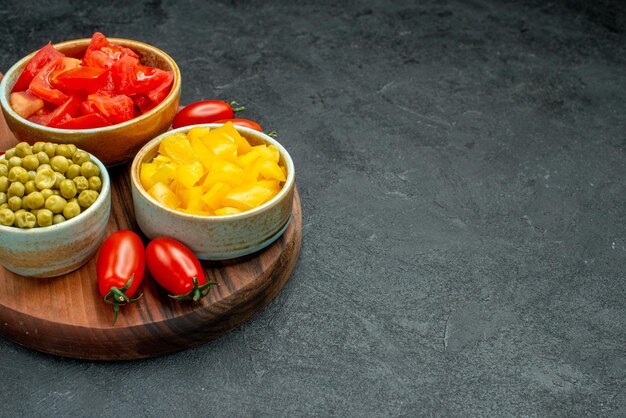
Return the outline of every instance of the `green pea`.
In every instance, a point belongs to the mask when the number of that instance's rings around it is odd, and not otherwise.
[[[27,211],[19,212],[19,211],[15,213],[15,225],[21,228],[32,228],[37,225],[37,221],[36,216],[31,213]]]
[[[74,179],[76,177],[80,175],[80,169],[81,169],[80,165],[76,164],[71,164],[65,174],[66,178],[70,179]]]
[[[45,208],[51,210],[53,213],[58,214],[56,213],[61,213],[67,202],[63,197],[56,195],[52,195],[45,200]]]
[[[66,220],[62,214],[55,214],[53,217],[52,223],[55,225],[63,222]]]
[[[44,199],[42,194],[40,192],[36,191],[36,192],[31,193],[24,197],[23,200],[23,204],[29,209],[38,209],[44,206],[45,199]]]
[[[8,167],[9,165],[8,159],[0,159],[0,165],[4,165]]]
[[[22,200],[20,197],[16,196],[10,196],[8,200],[8,204],[10,209],[14,211],[14,212],[22,208]]]
[[[93,176],[88,179],[89,185],[90,190],[100,191],[102,184],[101,178],[98,176]]]
[[[4,192],[0,192],[0,205],[8,202],[8,197],[6,193]]]
[[[3,203],[5,204],[0,204],[0,209],[7,209],[9,208],[9,204],[7,203]]]
[[[35,155],[26,155],[22,160],[22,167],[23,167],[27,170],[36,170],[40,163],[38,157]]]
[[[10,182],[8,178],[9,177],[3,176],[1,177],[0,178],[0,192],[6,192],[8,189]]]
[[[12,156],[14,157],[9,158],[9,168],[16,167],[21,167],[22,163],[22,159],[21,158],[17,156]]]
[[[33,154],[31,146],[27,143],[25,142],[21,142],[17,144],[15,148],[15,152],[17,156],[23,158],[27,156],[27,155],[31,155]]]
[[[38,190],[33,180],[30,180],[24,184],[25,190],[25,194],[27,195],[34,192],[38,191]]]
[[[53,221],[53,214],[50,210],[46,209],[42,209],[38,210],[36,215],[37,219],[37,224],[41,227],[49,226],[52,225]]]
[[[70,199],[74,197],[77,193],[77,190],[76,185],[72,180],[68,179],[65,179],[60,182],[59,187],[60,192],[62,197],[66,199]]]
[[[90,207],[96,200],[98,198],[99,194],[99,193],[93,190],[83,190],[78,197],[78,203],[81,207],[86,208]]]
[[[67,144],[67,145],[71,151],[72,155],[76,153],[78,150],[77,146],[73,144]],[[67,157],[70,158],[72,157]]]
[[[58,196],[60,196],[60,191],[57,189],[52,189],[52,194]]]
[[[31,171],[28,171],[29,176],[29,180],[33,180],[33,182],[36,176],[37,172],[33,170],[29,170]]]
[[[73,153],[71,149],[68,145],[69,144],[59,144],[57,147],[56,151],[56,155],[58,156],[62,156],[68,159],[72,158]]]
[[[73,155],[72,160],[75,164],[81,165],[86,162],[90,162],[90,156],[87,152],[83,151],[78,151]]]
[[[43,164],[41,164],[36,170],[37,173],[45,169],[49,169],[52,170],[52,168],[49,164],[45,163]]]
[[[12,182],[18,182],[25,183],[29,180],[29,176],[27,170],[26,170],[22,167],[12,167],[9,172],[8,179]]]
[[[8,176],[9,170],[8,165],[0,165],[0,176]],[[4,159],[3,161],[5,161]]]
[[[45,142],[41,142],[37,141],[39,142],[35,142],[32,147],[32,151],[35,155],[36,154],[43,151],[44,146]]]
[[[53,191],[50,189],[44,189],[39,193],[41,193],[45,200],[49,197],[53,195]]]
[[[5,151],[5,159],[10,160],[10,158],[14,157],[16,154],[15,148],[12,148]]]
[[[55,172],[55,182],[53,187],[54,189],[58,189],[60,188],[60,184],[65,178],[66,177],[62,174],[58,172]]]
[[[38,172],[34,181],[35,181],[36,187],[40,190],[46,189],[50,189],[54,186],[56,179],[55,172],[51,169],[43,169]]]
[[[87,179],[83,176],[78,176],[73,179],[73,180],[76,185],[77,190],[78,194],[85,190],[89,190],[89,183]]]
[[[76,202],[70,202],[64,207],[63,211],[63,215],[66,219],[70,219],[80,214],[81,213],[81,209],[78,203]]]
[[[43,151],[47,154],[49,158],[53,158],[55,155],[57,144],[53,143],[45,143],[43,149]]]
[[[68,203],[74,202],[78,202],[77,198],[75,196],[74,198],[68,199]]]
[[[0,225],[8,226],[12,226],[14,223],[15,219],[15,215],[13,211],[5,208],[6,209],[0,209]]]
[[[40,164],[48,164],[50,160],[50,159],[46,153],[42,151],[40,153],[39,151],[36,155]]]
[[[68,159],[64,156],[60,155],[57,155],[50,160],[50,164],[53,170],[60,173],[64,174],[67,170],[68,169],[70,164]]]
[[[25,188],[24,184],[15,182],[17,183],[11,183],[7,191],[7,194],[9,197],[16,196],[21,198],[24,194],[25,190]]]
[[[94,176],[99,176],[100,172],[100,171],[97,165],[96,165],[90,161],[82,163],[81,166],[81,175],[87,178]]]

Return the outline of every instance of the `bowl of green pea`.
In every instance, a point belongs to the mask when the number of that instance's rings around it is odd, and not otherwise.
[[[103,163],[95,157],[71,144],[61,144],[38,142],[32,145],[22,141],[0,157],[0,264],[16,274],[31,277],[53,277],[62,275],[77,269],[87,262],[97,251],[105,235],[111,207],[111,189],[109,176]]]

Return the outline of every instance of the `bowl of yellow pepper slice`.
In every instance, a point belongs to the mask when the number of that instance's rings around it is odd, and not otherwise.
[[[131,167],[132,194],[136,219],[141,230],[150,238],[167,236],[185,243],[200,259],[209,260],[231,259],[256,252],[274,242],[286,230],[291,217],[295,179],[295,171],[291,157],[282,145],[267,134],[229,123],[223,124],[212,124],[189,126],[173,130],[154,138],[138,152]]]

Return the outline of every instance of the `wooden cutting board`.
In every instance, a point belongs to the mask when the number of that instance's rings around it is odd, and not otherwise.
[[[281,238],[261,252],[234,260],[218,262],[202,262],[208,278],[218,283],[206,298],[198,302],[179,302],[168,297],[166,292],[157,286],[147,270],[142,286],[143,297],[138,303],[122,307],[117,321],[114,325],[112,307],[103,302],[97,289],[96,278],[96,256],[77,271],[57,278],[45,279],[25,278],[0,267],[0,336],[36,350],[66,357],[97,360],[129,360],[163,355],[202,344],[227,332],[250,318],[273,299],[286,283],[295,267],[300,252],[302,216],[299,193],[295,190],[291,223]],[[124,165],[109,170],[112,186],[112,204],[107,235],[122,229],[134,230],[148,243],[135,222],[130,186],[129,165]],[[17,143],[0,114],[0,151],[4,151]]]

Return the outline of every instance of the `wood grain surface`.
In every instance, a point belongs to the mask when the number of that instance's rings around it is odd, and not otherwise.
[[[100,360],[129,360],[163,355],[201,344],[219,336],[248,320],[275,297],[289,278],[297,262],[300,250],[302,214],[299,196],[296,189],[291,223],[281,238],[261,252],[234,260],[219,262],[203,262],[207,276],[218,283],[204,300],[195,303],[175,301],[168,297],[166,292],[157,286],[147,270],[142,286],[143,297],[138,303],[122,307],[117,321],[114,325],[112,308],[102,301],[96,285],[96,256],[76,272],[52,279],[36,279],[19,276],[0,267],[0,335],[25,346],[48,353],[74,358]],[[130,186],[128,164],[109,169],[112,185],[112,206],[106,235],[122,229],[135,230],[148,243],[135,222]],[[16,142],[0,114],[0,151],[4,151]]]

